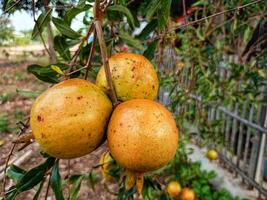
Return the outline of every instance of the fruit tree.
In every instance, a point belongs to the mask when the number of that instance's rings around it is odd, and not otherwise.
[[[192,94],[203,94],[203,104],[209,101],[225,99],[223,93],[226,88],[235,88],[237,77],[252,77],[254,81],[249,85],[261,85],[266,74],[255,67],[257,62],[262,62],[267,52],[258,53],[248,48],[248,42],[252,39],[255,25],[251,20],[265,16],[266,6],[262,4],[263,0],[247,1],[236,0],[232,1],[216,0],[212,1],[158,0],[100,0],[56,1],[3,0],[3,11],[7,14],[23,9],[32,14],[35,25],[32,32],[32,38],[40,37],[50,61],[47,65],[32,64],[27,67],[27,71],[43,82],[50,83],[51,87],[37,97],[25,122],[21,123],[20,131],[13,147],[20,145],[25,148],[35,142],[40,146],[40,152],[45,161],[30,169],[24,170],[9,162],[14,152],[14,147],[7,157],[2,195],[5,200],[15,199],[22,193],[28,190],[36,190],[34,199],[40,198],[45,184],[52,189],[56,200],[71,199],[78,199],[82,182],[88,179],[93,188],[96,181],[95,177],[99,170],[105,184],[116,185],[114,190],[108,188],[106,192],[118,199],[179,199],[183,200],[206,199],[241,199],[233,196],[226,190],[214,188],[210,182],[216,175],[213,171],[202,171],[200,163],[191,161],[188,157],[189,151],[186,146],[189,139],[184,123],[195,118],[206,142],[221,140],[212,131],[216,124],[207,124],[198,102],[191,98]],[[89,154],[103,146],[107,149],[89,173],[69,174],[64,180],[61,176],[60,164],[63,159],[75,159]],[[233,65],[233,75],[228,83],[221,83],[215,72],[216,66],[220,64],[224,55],[238,54],[238,64]],[[157,97],[162,88],[169,88],[171,103],[166,106],[158,102]],[[181,112],[179,115],[175,112],[177,104],[194,105],[194,110]],[[83,16],[83,26],[77,31],[72,28],[76,15]],[[213,147],[207,153],[207,157],[215,163],[220,153]],[[187,84],[181,84],[178,79],[185,68],[189,77]],[[235,93],[230,98],[243,99],[242,95]],[[8,179],[14,180],[12,186],[7,188]],[[252,59],[256,54],[257,60]]]

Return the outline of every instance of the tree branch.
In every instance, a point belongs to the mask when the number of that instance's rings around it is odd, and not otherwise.
[[[90,52],[87,63],[85,67],[86,67],[86,71],[84,79],[86,80],[87,79],[89,70],[91,66],[93,55],[96,43],[96,36],[97,38],[96,34],[96,30],[94,30],[93,38],[94,36],[93,40],[90,50]]]
[[[108,59],[107,48],[105,43],[104,36],[102,28],[102,21],[104,13],[103,12],[100,8],[100,1],[98,0],[95,1],[94,10],[94,14],[95,20],[94,22],[98,39],[101,52],[102,60],[104,66],[105,72],[106,77],[108,85],[108,92],[111,99],[113,103],[113,105],[116,105],[118,101],[117,98],[114,86],[113,85],[111,73]]]

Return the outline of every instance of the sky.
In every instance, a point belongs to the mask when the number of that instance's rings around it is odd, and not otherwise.
[[[24,30],[29,30],[33,28],[34,24],[34,22],[32,16],[31,16],[24,11],[18,12],[20,11],[18,11],[8,17],[10,18],[13,27],[14,27],[17,32]]]
[[[34,25],[33,17],[31,15],[24,11],[16,11],[15,13],[9,16],[10,19],[13,27],[14,27],[16,32],[19,32],[25,30],[29,30],[33,29]],[[72,23],[72,27],[74,30],[78,30],[82,25],[83,24],[82,22],[83,14],[79,14],[74,20],[74,23]]]

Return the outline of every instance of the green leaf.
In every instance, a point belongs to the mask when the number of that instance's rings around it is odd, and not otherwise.
[[[84,178],[84,176],[79,176],[74,180],[72,182],[72,186],[70,190],[70,196],[69,200],[76,200],[78,196],[80,190],[81,184]]]
[[[54,24],[61,34],[73,39],[76,39],[80,37],[80,34],[74,31],[66,22],[61,19],[53,17],[52,20]]]
[[[205,39],[203,32],[201,29],[196,29],[196,34],[200,41],[204,41]]]
[[[161,193],[160,200],[170,200],[169,196],[168,195],[163,193],[162,195]]]
[[[98,178],[96,173],[92,172],[91,171],[87,177],[85,177],[88,181],[94,191],[94,187],[97,182]]]
[[[205,0],[202,0],[198,1],[191,6],[203,6],[204,8],[204,6],[209,4],[209,2]]]
[[[38,189],[33,198],[33,200],[38,200],[42,190],[45,180],[44,178],[43,180],[39,185]]]
[[[64,60],[68,61],[72,58],[71,57],[69,49],[68,43],[67,43],[65,38],[61,36],[57,35],[56,37],[55,35],[54,42],[54,47],[55,49]]]
[[[157,26],[157,20],[155,19],[153,20],[149,23],[148,23],[144,29],[142,31],[137,37],[138,39],[143,40],[147,39],[152,31],[154,31]]]
[[[245,31],[244,34],[244,42],[247,43],[248,43],[250,38],[251,38],[252,32],[251,28],[248,26]]]
[[[42,33],[45,26],[49,23],[51,14],[52,13],[52,9],[50,8],[49,10],[45,11],[38,17],[37,22],[36,22],[32,32],[32,39],[36,38],[36,36]]]
[[[159,40],[156,40],[152,42],[147,48],[143,54],[147,59],[151,60],[153,59],[155,55],[155,51],[156,51]]]
[[[52,83],[58,83],[59,81],[58,77],[58,73],[54,71],[51,67],[51,65],[45,66],[38,65],[34,64],[36,65],[31,65],[27,67],[28,72],[29,72],[33,74],[39,79],[45,82]],[[64,64],[60,63],[56,64],[53,65],[59,66],[61,70],[64,70],[68,68],[68,66]]]
[[[34,74],[37,78],[45,82],[52,83],[57,83],[59,82],[58,77],[57,77],[55,72],[49,67],[50,68],[46,67],[45,67],[38,65],[29,65],[27,69],[30,73]]]
[[[158,11],[158,24],[161,30],[164,28],[167,23],[168,19],[170,15],[170,11],[171,5],[172,0],[161,0],[161,6],[159,10]]]
[[[120,32],[120,33],[119,37],[127,44],[130,46],[135,47],[135,48],[143,51],[144,49],[144,48],[141,42],[140,41],[140,40],[134,38],[127,33],[125,32]]]
[[[15,199],[18,194],[18,192],[16,188],[15,187],[11,187],[13,188],[10,188],[6,195],[5,199],[3,200],[15,200]],[[10,191],[12,192],[9,192]]]
[[[160,6],[161,4],[161,0],[152,0],[152,1],[149,5],[146,16],[146,20],[149,22],[151,21],[154,15]],[[166,0],[168,1],[170,0]]]
[[[16,186],[17,190],[20,192],[22,192],[31,189],[42,181],[45,177],[46,172],[54,165],[55,159],[55,158],[50,157],[42,164],[32,169],[24,174],[19,180]]]
[[[51,65],[51,67],[50,65],[51,69],[58,73],[58,74],[63,75],[64,75],[64,73],[59,67],[55,65]]]
[[[56,199],[57,200],[64,200],[64,198],[62,192],[61,181],[61,177],[59,173],[59,161],[58,159],[52,169],[51,175],[50,182],[51,187],[55,195]]]
[[[20,95],[24,97],[33,98],[39,97],[38,96],[42,93],[40,92],[36,92],[24,90],[18,89],[15,91]]]
[[[88,10],[93,6],[86,4],[85,3],[85,2],[81,4],[76,7],[70,8],[72,9],[67,10],[64,16],[64,21],[69,25],[70,25],[73,18],[79,14]]]
[[[22,169],[17,166],[12,164],[8,169],[7,171],[7,175],[8,177],[16,182],[26,173],[26,171]]]
[[[8,10],[8,13],[14,13],[16,10],[16,6],[13,6],[16,4],[17,6],[17,1],[15,0],[5,0],[1,1],[1,2],[3,6],[2,7],[3,11],[7,12],[6,11]],[[13,7],[12,9],[10,8]]]
[[[133,27],[135,27],[136,26],[134,18],[130,10],[126,7],[122,5],[111,5],[113,6],[110,6],[109,5],[108,10],[113,11],[121,12],[122,13],[126,16],[128,21],[131,25]]]

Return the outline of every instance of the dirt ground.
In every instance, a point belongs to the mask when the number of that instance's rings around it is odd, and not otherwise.
[[[38,80],[32,75],[27,72],[26,67],[37,60],[37,59],[28,60],[27,52],[22,54],[11,55],[5,56],[1,47],[0,49],[0,144],[3,143],[0,147],[0,169],[4,164],[7,156],[12,146],[12,141],[14,141],[18,134],[17,122],[25,120],[29,114],[32,103],[35,99],[31,98],[25,97],[17,93],[17,90],[23,90],[37,92],[43,92],[50,84],[45,84]],[[77,159],[70,160],[69,165],[67,160],[60,160],[61,176],[64,179],[70,171],[70,175],[85,173],[90,173],[93,167],[98,164],[99,157],[106,149],[105,143],[104,145],[91,154]],[[106,185],[112,192],[117,192],[116,186],[111,184],[107,184],[100,178],[101,176],[98,170],[93,170],[98,174],[99,180],[94,191],[87,182],[83,182],[79,196],[79,200],[91,199],[108,200],[116,199],[116,196],[108,192]],[[22,153],[15,150],[14,157],[19,154],[23,154],[31,149],[34,152],[32,156],[20,166],[25,169],[29,169],[35,166],[43,160],[42,156],[39,153],[39,148],[37,144],[34,144],[24,149]],[[35,192],[33,189],[20,195],[15,199],[19,200],[32,199]],[[51,200],[54,199],[52,192],[50,188],[47,199]],[[43,192],[40,199],[44,199],[45,192],[47,183],[43,187]],[[47,58],[39,59],[39,61],[46,62]],[[13,57],[19,57],[19,60],[14,61]],[[0,181],[1,193],[2,191],[2,181]],[[12,186],[12,182],[8,182],[8,186]],[[66,187],[64,191],[69,190]],[[23,61],[23,54],[25,59]]]

